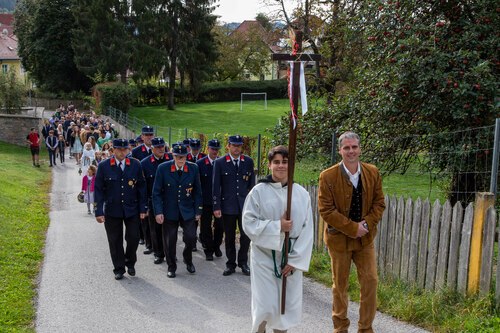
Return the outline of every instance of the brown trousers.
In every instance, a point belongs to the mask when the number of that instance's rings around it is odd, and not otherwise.
[[[347,251],[339,251],[329,248],[329,253],[331,260],[333,287],[332,285],[333,298],[332,317],[334,328],[334,333],[347,332],[350,322],[347,317],[348,301],[348,283],[351,264],[351,260],[356,265],[358,278],[360,286],[360,306],[359,313],[358,332],[369,333],[373,332],[372,324],[376,313],[377,303],[377,286],[378,280],[374,244],[372,243],[363,247],[360,239],[348,239]]]

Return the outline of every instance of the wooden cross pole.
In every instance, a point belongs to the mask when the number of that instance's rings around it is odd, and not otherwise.
[[[291,31],[291,38],[293,45],[292,54],[272,54],[272,60],[285,61],[293,62],[293,72],[289,74],[292,76],[291,85],[289,88],[289,93],[290,103],[292,110],[290,117],[289,136],[289,142],[288,147],[289,151],[288,162],[288,179],[286,219],[289,220],[291,216],[291,212],[292,194],[296,153],[297,129],[297,117],[298,103],[300,91],[300,84],[301,62],[312,61],[319,61],[322,57],[317,54],[305,54],[301,53],[302,49],[302,32],[298,30]],[[281,315],[285,313],[286,294],[286,276],[282,275]],[[283,267],[287,264],[289,248],[289,232],[285,232]]]

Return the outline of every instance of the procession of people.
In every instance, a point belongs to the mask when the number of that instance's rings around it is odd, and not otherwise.
[[[182,228],[182,260],[188,274],[197,274],[193,255],[199,240],[207,262],[222,257],[221,245],[225,247],[226,261],[222,276],[231,276],[238,267],[243,275],[250,276],[252,297],[252,332],[266,332],[266,328],[283,333],[300,323],[302,310],[302,273],[309,269],[313,240],[311,199],[304,188],[296,184],[288,184],[288,149],[284,146],[273,147],[267,155],[270,174],[257,182],[252,158],[242,153],[243,139],[241,135],[229,135],[225,154],[221,156],[222,143],[216,138],[207,141],[206,154],[199,139],[186,139],[169,145],[162,137],[156,136],[153,126],[143,126],[140,136],[130,139],[116,138],[111,126],[94,115],[85,120],[80,113],[60,113],[65,118],[46,122],[42,131],[50,160],[50,166],[56,166],[56,156],[64,163],[64,150],[69,149],[69,155],[83,171],[82,195],[89,214],[94,214],[97,222],[104,223],[115,280],[122,280],[126,272],[130,276],[136,276],[137,251],[140,244],[144,245],[143,255],[153,254],[151,263],[158,265],[166,261],[168,278],[176,278],[179,260],[177,254],[178,232]],[[382,213],[385,208],[380,176],[375,166],[360,162],[360,137],[351,131],[340,136],[339,149],[342,161],[321,173],[319,181],[319,212],[326,223],[325,238],[332,261],[333,297],[332,318],[335,332],[347,332],[350,323],[347,317],[347,282],[351,260],[357,266],[361,289],[360,332],[373,332],[372,325],[376,309],[376,293],[377,275],[373,242]],[[39,150],[42,140],[33,128],[27,137],[35,167],[39,167]],[[287,314],[280,314],[281,281],[284,277],[288,279]],[[292,209],[290,219],[286,218],[287,191],[292,186]],[[285,254],[284,233],[290,233],[289,252]]]

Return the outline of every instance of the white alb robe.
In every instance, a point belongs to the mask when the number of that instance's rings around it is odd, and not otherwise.
[[[268,183],[258,183],[248,195],[243,208],[242,221],[244,231],[251,240],[251,255],[250,266],[251,270],[252,314],[252,332],[257,332],[259,326],[263,321],[267,321],[267,327],[273,329],[286,330],[300,323],[302,310],[303,279],[302,275],[304,271],[308,271],[310,262],[313,243],[313,227],[312,212],[309,193],[297,183],[293,185],[291,217],[293,224],[290,234],[291,244],[291,251],[288,258],[288,264],[296,269],[293,274],[287,277],[286,304],[285,314],[281,316],[281,292],[282,280],[275,276],[275,262],[277,270],[281,273],[280,267],[285,234],[281,230],[281,224],[280,219],[286,210],[287,194],[287,187],[282,187],[281,183]],[[275,250],[275,261],[271,251]]]

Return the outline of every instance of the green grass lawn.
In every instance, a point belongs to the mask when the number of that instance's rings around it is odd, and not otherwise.
[[[49,198],[48,193],[51,182],[50,171],[48,167],[34,168],[31,162],[31,156],[28,148],[19,147],[0,142],[0,289],[0,332],[11,332],[34,331],[33,323],[35,316],[35,309],[33,301],[36,294],[37,277],[43,257],[43,250],[46,232],[49,222]]]
[[[500,313],[495,308],[495,302],[493,293],[480,297],[465,297],[454,292],[447,291],[431,292],[421,290],[399,281],[392,280],[387,277],[379,277],[379,281],[377,293],[378,299],[378,310],[403,321],[417,325],[433,332],[448,333],[462,332],[473,333],[479,332],[486,333],[498,333],[500,326]],[[330,257],[326,252],[314,251],[309,271],[306,275],[331,288],[332,282],[330,270]],[[349,300],[359,302],[360,289],[354,264],[349,279]]]
[[[146,123],[157,127],[158,134],[168,138],[168,128],[172,127],[172,141],[176,141],[180,139],[184,138],[184,129],[188,128],[188,136],[192,136],[195,133],[202,133],[211,136],[215,133],[219,133],[240,134],[244,136],[255,136],[259,134],[264,135],[267,128],[273,127],[278,121],[280,117],[289,111],[289,101],[284,98],[279,100],[268,100],[267,110],[264,110],[264,101],[248,101],[244,102],[243,111],[240,111],[240,102],[225,102],[190,104],[180,104],[176,106],[176,110],[167,110],[165,106],[158,106],[136,107],[129,111],[130,115],[144,120]]]

